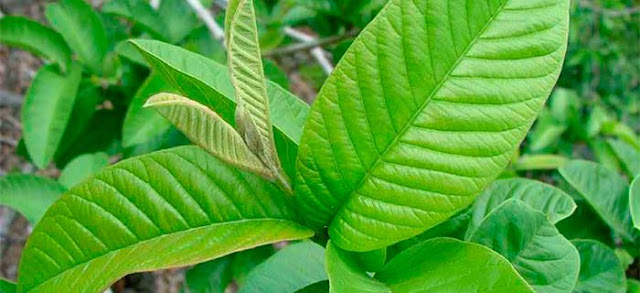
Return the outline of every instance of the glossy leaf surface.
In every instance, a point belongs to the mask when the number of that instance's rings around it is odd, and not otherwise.
[[[36,166],[42,169],[50,163],[60,143],[72,113],[73,108],[81,78],[81,68],[77,65],[72,66],[67,74],[60,74],[54,65],[48,65],[39,69],[26,94],[22,112],[23,134],[27,150]]]
[[[85,0],[63,0],[58,3],[54,3],[47,5],[45,14],[47,19],[50,23],[62,36],[76,54],[82,63],[86,65],[95,73],[102,73],[103,69],[103,61],[108,49],[108,41],[104,26],[99,16]]]
[[[36,54],[40,55],[53,62],[59,64],[63,72],[67,70],[71,63],[71,51],[69,47],[65,42],[61,35],[52,29],[28,18],[12,16],[0,17],[0,43],[4,43],[8,45],[26,49]]]
[[[508,199],[517,199],[522,201],[532,208],[543,213],[552,225],[572,214],[576,208],[576,205],[570,196],[563,191],[550,185],[537,181],[521,178],[516,179],[504,179],[496,181],[476,199],[472,207],[472,215],[468,230],[468,234],[472,233],[475,228],[480,224],[487,215]]]
[[[19,270],[19,289],[23,292],[100,292],[120,277],[133,272],[190,265],[256,246],[275,242],[309,237],[313,234],[310,230],[297,224],[288,199],[274,186],[253,175],[237,171],[195,146],[188,146],[163,151],[123,161],[104,170],[88,181],[70,190],[55,203],[35,228],[25,247]]]
[[[324,256],[325,252],[324,248],[310,241],[288,245],[252,270],[249,274],[239,293],[266,292],[293,293],[310,285],[327,279]]]
[[[593,162],[577,160],[579,161],[573,161],[559,170],[561,174],[580,194],[602,219],[606,223],[623,238],[629,241],[633,241],[638,232],[634,230],[631,217],[628,192],[629,192],[629,185],[623,178],[614,171]]]
[[[32,175],[9,175],[4,177],[0,177],[0,205],[6,205],[16,210],[28,219],[31,224],[37,223],[51,204],[64,193],[66,189],[62,185],[57,182],[47,178],[39,177]]]
[[[560,72],[567,41],[569,0],[478,0],[460,1],[392,0],[364,30],[345,54],[321,90],[308,118],[299,152],[297,190],[300,205],[308,223],[317,228],[328,225],[334,243],[346,249],[362,251],[377,249],[418,234],[440,223],[466,206],[499,175],[524,137],[550,93]]]
[[[591,240],[576,240],[572,242],[579,251],[581,260],[579,279],[573,292],[581,293],[594,292],[601,292],[624,293],[626,290],[624,270],[613,250],[599,242]]]
[[[205,106],[187,98],[173,94],[164,93],[155,95],[148,100],[144,107],[151,107],[155,109],[164,117],[170,121],[192,141],[219,159],[229,164],[251,172],[257,173],[265,177],[270,177],[270,172],[262,162],[247,146],[240,135],[236,132],[234,128],[226,122],[218,115],[210,109]]]
[[[580,258],[578,253],[571,243],[559,233],[557,229],[548,221],[546,215],[534,209],[518,199],[509,199],[503,203],[489,214],[473,233],[469,240],[484,245],[501,254],[510,262],[525,280],[538,292],[572,292],[579,274]]]

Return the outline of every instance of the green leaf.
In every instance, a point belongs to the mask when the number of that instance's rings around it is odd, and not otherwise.
[[[233,259],[232,264],[233,282],[241,289],[251,271],[270,257],[275,254],[275,249],[273,245],[267,245],[254,248],[249,250],[241,251],[232,255]]]
[[[552,223],[548,221],[546,215],[534,209],[524,202],[518,199],[509,199],[492,211],[471,235],[469,240],[484,245],[503,255],[532,287],[538,292],[571,292],[579,275],[580,258],[578,253],[571,243],[559,233]]]
[[[627,279],[627,283],[628,291],[626,292],[633,293],[640,293],[640,281],[635,279]]]
[[[36,166],[42,169],[46,167],[52,159],[60,143],[72,112],[81,78],[81,68],[74,64],[66,75],[61,75],[53,65],[48,65],[41,68],[36,74],[26,95],[22,110],[23,136],[28,151]]]
[[[601,165],[587,161],[575,160],[559,170],[560,173],[580,194],[602,219],[606,223],[624,239],[628,241],[634,241],[635,234],[631,218],[628,193],[629,187],[628,183],[619,175],[615,172]]]
[[[188,5],[187,1],[181,0],[162,0],[158,9],[159,16],[165,24],[166,29],[172,43],[177,43],[181,41],[199,25],[199,20],[193,12],[192,8]]]
[[[39,177],[32,175],[9,175],[4,177],[0,177],[0,205],[6,205],[18,211],[33,224],[37,223],[44,214],[47,209],[66,189],[57,182],[47,178]]]
[[[525,281],[503,257],[483,246],[447,238],[437,238],[426,241],[403,252],[390,261],[381,272],[377,273],[374,280],[356,267],[346,252],[331,244],[327,248],[327,269],[330,281],[331,292],[515,292],[534,292]]]
[[[123,133],[122,141],[124,147],[128,147],[146,142],[153,138],[166,132],[171,127],[171,123],[164,118],[155,111],[151,109],[145,109],[143,106],[150,97],[161,92],[173,92],[172,87],[168,85],[166,81],[156,74],[151,74],[139,88],[128,107],[123,126],[122,135]]]
[[[324,281],[321,281],[310,285],[304,288],[297,291],[295,292],[298,293],[327,293],[330,291],[330,287],[328,279]]]
[[[629,192],[629,197],[630,211],[633,222],[636,229],[640,229],[640,174],[632,181]]]
[[[330,240],[326,247],[325,257],[326,265],[326,269],[330,284],[330,292],[334,293],[347,292],[360,292],[364,293],[387,292],[393,292],[385,284],[372,278],[364,271],[353,257],[353,254],[343,250],[334,245]]]
[[[67,164],[61,172],[59,179],[58,179],[61,184],[67,188],[71,188],[81,182],[88,178],[109,164],[109,156],[105,153],[95,153],[93,154],[87,154],[79,156]]]
[[[496,181],[476,199],[472,207],[472,215],[467,232],[468,237],[482,223],[485,217],[506,201],[510,199],[517,199],[522,201],[535,210],[539,211],[544,214],[552,225],[570,216],[576,210],[576,205],[570,195],[559,189],[541,182],[522,178],[516,178],[514,179],[504,179]]]
[[[593,239],[611,246],[613,246],[613,236],[610,228],[604,223],[590,206],[582,200],[577,202],[577,209],[571,216],[555,224],[557,228],[568,240],[581,239]]]
[[[163,151],[123,161],[100,172],[90,180],[70,190],[55,203],[35,228],[25,247],[19,270],[19,291],[24,292],[99,292],[124,275],[134,272],[190,265],[260,245],[276,242],[310,237],[314,233],[297,223],[288,199],[277,187],[250,174],[237,171],[217,160],[196,146],[187,146]]]
[[[170,121],[193,142],[219,159],[231,165],[247,171],[253,172],[269,179],[273,179],[270,171],[263,163],[247,146],[240,135],[236,132],[234,128],[223,120],[214,112],[205,106],[187,98],[177,95],[165,93],[161,93],[150,98],[145,105],[145,107],[151,107],[158,111],[161,115]]]
[[[11,46],[14,46],[28,50],[36,54],[41,55],[52,62],[57,63],[65,73],[71,63],[71,51],[69,47],[65,42],[61,35],[52,29],[28,18],[12,16],[0,17],[0,43],[4,43]]]
[[[114,49],[117,54],[122,57],[130,61],[143,66],[148,66],[145,60],[131,43],[127,40],[117,43]]]
[[[615,140],[611,139],[607,141],[607,142],[620,161],[621,165],[625,171],[630,177],[634,177],[640,174],[640,150],[635,149],[634,147],[628,144],[621,140]]]
[[[102,12],[108,14],[113,14],[127,19],[139,25],[147,32],[155,38],[165,40],[169,40],[168,30],[165,26],[165,24],[160,17],[159,13],[150,6],[148,1],[140,0],[112,0],[105,3],[102,8]]]
[[[17,292],[17,287],[15,283],[2,279],[0,279],[0,293],[13,293]]]
[[[552,170],[557,169],[564,166],[569,161],[566,157],[557,155],[550,155],[544,154],[542,155],[525,155],[519,158],[517,162],[513,166],[515,170],[519,171],[542,170]]]
[[[187,292],[196,293],[223,293],[232,280],[232,272],[230,268],[232,258],[229,256],[199,264],[186,271],[185,276],[186,287],[189,288]]]
[[[235,8],[227,10],[226,18],[231,18],[231,21],[225,21],[230,24],[226,29],[229,67],[231,80],[235,90],[235,98],[237,105],[235,112],[236,128],[248,147],[264,164],[277,181],[287,189],[291,189],[290,179],[284,173],[277,153],[270,115],[269,99],[266,86],[259,41],[254,8],[252,0],[232,0],[229,6]]]
[[[580,254],[580,274],[575,289],[572,291],[577,293],[588,292],[601,292],[624,293],[626,290],[625,277],[625,273],[623,268],[612,249],[599,242],[591,240],[576,240],[572,242],[575,246]]]
[[[284,248],[259,265],[250,272],[243,286],[239,292],[270,292],[293,293],[310,285],[328,279],[325,271],[324,248],[310,241],[292,244]]]
[[[81,62],[87,66],[95,73],[101,74],[103,70],[103,62],[109,46],[104,26],[99,16],[85,0],[63,0],[58,3],[47,4],[45,15],[47,19],[50,23],[62,36],[76,54]]]
[[[363,269],[368,272],[377,272],[381,270],[384,266],[386,262],[387,258],[387,248],[383,248],[375,250],[364,252],[350,252],[355,260],[360,266]]]
[[[177,90],[186,96],[214,110],[217,114],[231,125],[235,125],[235,105],[234,91],[227,68],[212,60],[178,47],[156,41],[142,40],[131,41],[140,51],[154,70],[160,74]],[[291,177],[295,172],[295,161],[297,154],[297,149],[309,108],[303,101],[276,84],[268,81],[267,86],[272,123],[275,128],[275,140],[284,169]]]
[[[417,235],[442,222],[465,207],[500,174],[523,139],[554,86],[561,69],[567,41],[569,0],[544,0],[524,1],[500,0],[455,2],[446,0],[392,0],[364,30],[345,54],[321,90],[309,116],[299,151],[297,197],[306,222],[316,229],[328,225],[333,242],[346,250],[363,251],[377,249]]]

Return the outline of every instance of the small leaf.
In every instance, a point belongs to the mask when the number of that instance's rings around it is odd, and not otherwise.
[[[624,293],[626,290],[625,279],[625,271],[616,256],[613,250],[599,242],[591,240],[576,240],[572,241],[580,254],[581,263],[580,266],[580,274],[575,289],[572,291],[578,293],[599,292]]]
[[[517,162],[513,166],[515,170],[519,171],[542,170],[552,170],[557,169],[564,166],[569,161],[565,156],[542,154],[544,155],[525,155],[519,158]]]
[[[375,277],[388,285],[392,292],[530,292],[534,291],[509,263],[506,259],[499,254],[481,245],[448,238],[435,238],[414,246],[395,257]]]
[[[640,174],[632,181],[629,192],[629,198],[630,210],[633,221],[635,228],[640,230]]]
[[[233,127],[220,118],[217,114],[207,107],[187,98],[173,94],[163,93],[155,95],[148,100],[144,107],[152,107],[158,111],[161,115],[170,121],[180,130],[193,142],[219,159],[227,163],[238,167],[244,170],[253,172],[271,180],[273,175],[270,171],[247,146],[243,140]]]
[[[631,218],[628,193],[629,187],[628,183],[619,175],[615,172],[601,165],[592,162],[576,160],[559,170],[561,175],[571,184],[606,223],[624,239],[632,242],[637,234],[634,230]]]
[[[108,50],[108,41],[104,26],[99,16],[85,0],[63,0],[58,3],[47,4],[45,14],[47,19],[51,24],[62,36],[76,54],[81,62],[86,65],[95,73],[101,74],[103,70],[103,61]]]
[[[310,241],[288,245],[252,270],[249,274],[239,293],[256,292],[270,292],[293,293],[309,285],[328,279],[325,271],[324,248]]]
[[[219,161],[196,146],[188,146],[163,151],[123,161],[100,172],[91,179],[71,189],[54,204],[35,228],[24,249],[19,270],[19,291],[24,292],[100,292],[113,282],[129,273],[190,265],[223,256],[233,252],[275,242],[312,237],[312,231],[296,223],[296,218],[289,199],[277,187],[251,174],[241,172]]]
[[[66,189],[57,182],[50,179],[31,175],[9,175],[4,177],[0,177],[0,205],[6,205],[18,211],[34,225],[39,221],[49,207]]]
[[[155,111],[151,109],[145,109],[143,106],[151,96],[164,92],[173,92],[172,87],[167,84],[166,81],[156,74],[151,74],[139,88],[129,105],[123,125],[122,136],[122,142],[124,147],[128,147],[146,142],[153,138],[166,132],[171,127],[171,123],[164,118]]]
[[[11,46],[14,46],[28,50],[36,54],[41,55],[47,59],[59,65],[63,72],[66,72],[71,63],[71,51],[69,47],[65,42],[61,35],[52,29],[28,18],[12,16],[0,17],[0,43],[4,43]]]
[[[493,211],[504,202],[510,199],[517,199],[522,201],[532,208],[543,213],[552,225],[559,221],[568,217],[575,211],[576,205],[570,195],[559,189],[541,182],[522,178],[515,179],[504,179],[496,181],[476,199],[472,207],[472,215],[467,233],[467,237],[481,224],[485,217]]]
[[[34,163],[41,169],[47,167],[59,146],[72,112],[81,78],[81,68],[74,64],[66,75],[61,75],[53,65],[48,65],[41,68],[35,76],[29,89],[26,94],[22,111],[23,133],[26,147]]]
[[[109,163],[109,156],[105,153],[96,153],[94,154],[86,154],[77,157],[68,164],[65,167],[61,172],[59,179],[60,183],[67,188],[70,188],[83,181],[110,164]]]
[[[571,243],[559,233],[557,229],[548,221],[546,215],[532,208],[521,200],[512,198],[503,203],[491,212],[471,235],[469,240],[484,245],[501,254],[510,261],[523,278],[538,292],[571,292],[579,275],[580,258],[578,253]]]
[[[148,1],[140,0],[112,0],[105,3],[102,8],[102,12],[108,14],[113,14],[127,19],[141,26],[147,32],[151,34],[154,38],[164,40],[169,40],[168,31],[163,21],[160,17],[159,13],[150,6]]]
[[[607,142],[620,161],[621,164],[626,173],[631,177],[634,177],[640,174],[640,150],[635,149],[634,147],[621,140],[615,140],[611,139],[607,141]]]
[[[199,293],[223,293],[232,280],[232,272],[230,268],[232,257],[230,256],[220,258],[196,265],[185,272],[185,281],[188,292]]]

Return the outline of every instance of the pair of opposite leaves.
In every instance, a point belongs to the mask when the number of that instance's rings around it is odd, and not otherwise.
[[[300,209],[306,224],[314,229],[328,225],[332,243],[348,250],[365,251],[380,248],[415,235],[437,224],[468,205],[502,170],[541,109],[559,74],[566,47],[569,3],[565,0],[506,0],[428,1],[391,0],[359,36],[328,79],[309,115],[299,149],[296,184],[296,208]],[[310,237],[310,230],[296,224],[289,205],[273,187],[245,173],[223,166],[192,148],[178,148],[122,162],[72,190],[50,209],[35,230],[26,248],[21,269],[20,286],[26,290],[54,288],[70,283],[86,289],[98,289],[116,277],[129,272],[195,263],[249,247],[281,240]],[[118,268],[98,283],[80,282],[72,276],[81,271],[97,276],[99,268],[108,265]],[[156,250],[168,258],[126,259],[144,249]],[[70,239],[81,239],[85,251],[74,249]],[[89,215],[89,210],[105,215],[101,220]],[[248,226],[260,236],[241,235],[249,230]],[[50,264],[51,269],[41,270],[43,262]],[[119,198],[118,202],[107,202],[108,197]],[[187,72],[197,80],[198,72]],[[255,201],[259,206],[241,204]],[[244,46],[249,40],[237,39]],[[150,179],[163,178],[164,183]],[[248,87],[236,91],[256,89]]]

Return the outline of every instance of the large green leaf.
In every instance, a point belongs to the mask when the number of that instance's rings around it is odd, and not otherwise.
[[[640,150],[635,149],[633,146],[621,140],[615,140],[611,139],[607,141],[609,145],[613,151],[619,159],[622,166],[627,174],[631,177],[636,176],[640,174]]]
[[[608,225],[622,237],[628,241],[633,241],[637,233],[633,227],[630,210],[628,193],[629,191],[629,185],[623,178],[614,171],[593,162],[577,160],[570,163],[559,170],[561,174],[582,196],[587,202]]]
[[[150,98],[145,105],[145,107],[153,107],[163,116],[170,121],[192,141],[219,159],[227,163],[245,170],[253,172],[270,179],[272,175],[270,171],[263,163],[247,146],[240,135],[236,132],[234,128],[222,119],[214,112],[205,106],[187,98],[178,95],[165,93],[161,93]]]
[[[23,136],[27,149],[34,163],[40,168],[46,168],[60,144],[72,112],[81,78],[81,67],[74,64],[66,75],[60,74],[55,65],[48,65],[41,68],[36,74],[26,95],[22,110]]]
[[[66,189],[57,182],[47,178],[39,177],[32,175],[9,175],[4,177],[0,177],[0,205],[6,205],[18,211],[33,224],[37,223],[44,214],[47,209]]]
[[[60,174],[59,181],[62,185],[68,188],[71,188],[77,184],[88,178],[109,164],[109,156],[105,153],[96,153],[92,154],[85,154],[77,157],[67,164]]]
[[[155,137],[164,133],[171,127],[171,123],[164,118],[152,109],[145,109],[143,106],[150,97],[161,92],[172,92],[173,90],[159,75],[151,74],[144,83],[139,88],[128,107],[124,122],[122,131],[123,137],[122,139],[124,147],[129,147],[138,144],[144,143]]]
[[[640,174],[632,181],[629,192],[629,200],[631,216],[636,229],[640,229]]]
[[[101,292],[112,282],[129,273],[162,268],[185,266],[222,256],[240,250],[278,241],[305,238],[313,234],[310,230],[296,223],[288,198],[273,185],[251,174],[236,171],[194,145],[159,152],[123,161],[99,173],[93,178],[70,190],[53,205],[35,228],[25,247],[19,270],[19,285],[21,292]]]
[[[325,271],[324,248],[310,241],[307,241],[287,246],[251,271],[239,293],[266,292],[293,293],[310,285],[320,281],[327,280],[327,276]]]
[[[26,49],[36,54],[41,55],[47,59],[60,65],[62,71],[66,71],[69,67],[71,63],[71,52],[69,47],[60,34],[50,28],[28,18],[12,16],[0,17],[0,43],[4,43],[9,45]]]
[[[561,220],[566,218],[572,214],[577,207],[570,195],[559,189],[541,182],[522,178],[515,179],[503,179],[495,182],[477,198],[472,207],[472,216],[466,235],[470,235],[486,216],[500,205],[507,200],[512,198],[521,200],[534,209],[543,213],[552,225]]]
[[[573,292],[580,293],[593,293],[600,292],[623,293],[626,291],[625,276],[624,270],[613,250],[599,242],[591,240],[576,240],[572,242],[580,253],[581,264],[580,265],[580,274],[575,288]]]
[[[466,206],[497,177],[509,161],[545,102],[559,75],[566,48],[569,0],[474,0],[462,1],[440,0],[392,0],[364,30],[345,54],[321,90],[309,116],[299,150],[297,190],[300,205],[307,222],[317,228],[328,225],[334,243],[348,250],[372,250],[406,239],[440,223]]]
[[[559,233],[557,229],[547,220],[547,216],[531,207],[526,203],[518,199],[509,199],[493,210],[470,236],[470,241],[482,244],[501,254],[510,261],[523,278],[538,292],[571,292],[579,275],[580,258],[578,253],[571,243]]]
[[[266,86],[259,41],[254,8],[252,0],[232,0],[227,11],[226,18],[231,20],[225,22],[230,25],[226,28],[227,34],[228,61],[231,79],[234,88],[237,105],[235,112],[235,120],[237,129],[251,151],[257,155],[260,160],[264,162],[266,167],[272,170],[273,175],[279,176],[282,172],[279,159],[276,150],[269,108],[269,101]],[[290,185],[288,177],[278,180],[286,186]]]
[[[16,284],[6,280],[2,279],[0,279],[0,293],[13,293],[17,292],[17,288]]]
[[[235,125],[234,118],[236,103],[235,105],[234,90],[226,67],[210,59],[175,46],[156,41],[144,40],[134,40],[133,42],[155,71],[162,75],[172,86],[186,96],[212,109],[231,125]],[[272,122],[275,128],[275,140],[283,166],[290,176],[294,173],[295,156],[309,108],[303,101],[273,82],[267,82],[267,90],[269,97],[270,110]]]
[[[414,246],[400,254],[390,261],[381,272],[377,273],[374,280],[358,268],[347,252],[330,243],[327,247],[327,269],[330,281],[331,292],[506,292],[534,292],[525,281],[514,269],[505,258],[483,246],[448,238],[435,238]]]
[[[163,21],[160,17],[159,13],[150,6],[148,1],[142,0],[112,0],[105,3],[102,8],[102,12],[104,13],[117,15],[125,18],[141,26],[146,31],[156,38],[164,40],[169,40],[168,31]]]
[[[62,36],[76,54],[81,62],[86,65],[95,73],[102,73],[103,69],[103,61],[108,49],[108,41],[104,26],[99,16],[85,0],[63,0],[58,3],[47,4],[45,16],[51,24]]]

